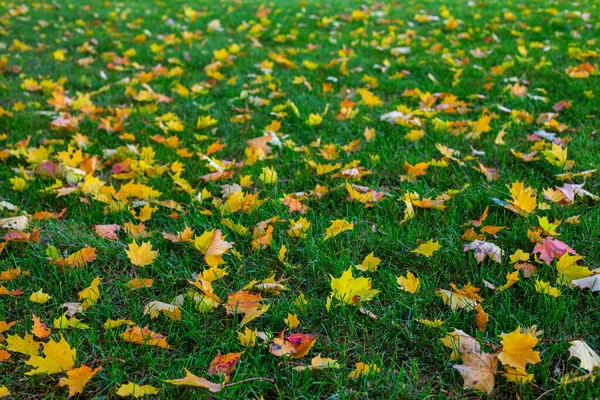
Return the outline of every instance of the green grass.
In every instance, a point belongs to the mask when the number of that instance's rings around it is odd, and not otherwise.
[[[543,159],[526,164],[511,154],[511,148],[527,153],[533,143],[526,137],[544,126],[534,120],[561,100],[572,102],[556,119],[568,127],[556,136],[568,140],[568,158],[575,162],[573,173],[597,168],[600,160],[598,112],[598,57],[588,59],[597,71],[586,79],[571,79],[564,70],[586,62],[569,56],[569,47],[599,51],[600,10],[592,0],[570,4],[548,1],[451,3],[447,11],[461,22],[456,30],[445,30],[443,20],[419,23],[416,14],[440,15],[443,1],[372,2],[344,1],[274,1],[263,5],[271,12],[261,21],[258,2],[108,1],[91,0],[82,4],[27,2],[27,13],[16,12],[21,2],[0,4],[0,57],[7,57],[1,81],[0,106],[14,114],[0,118],[0,131],[8,135],[0,144],[10,157],[0,157],[0,200],[15,204],[19,211],[0,210],[0,218],[68,209],[61,220],[32,221],[40,236],[37,243],[8,243],[0,257],[0,271],[19,266],[31,274],[2,284],[9,289],[22,289],[23,296],[0,296],[0,321],[18,321],[4,336],[29,332],[33,313],[49,326],[96,276],[102,277],[100,301],[79,316],[91,329],[52,329],[52,339],[64,337],[77,352],[76,365],[103,366],[78,398],[115,398],[118,386],[131,381],[160,388],[159,398],[365,398],[486,397],[465,387],[440,339],[455,327],[485,343],[501,344],[498,335],[535,324],[544,332],[537,347],[542,361],[527,368],[536,378],[529,384],[515,385],[498,374],[491,398],[590,398],[600,396],[598,383],[558,384],[565,374],[583,373],[576,359],[569,359],[569,341],[579,337],[600,350],[598,293],[563,286],[559,298],[535,292],[535,278],[556,284],[556,268],[540,262],[538,273],[499,293],[484,287],[483,279],[500,287],[512,269],[508,256],[518,249],[531,253],[535,244],[528,239],[527,230],[538,227],[537,215],[562,220],[579,214],[580,224],[560,224],[558,238],[576,250],[591,269],[600,267],[600,208],[588,197],[565,206],[548,202],[550,207],[522,217],[494,203],[492,198],[509,199],[507,185],[520,180],[537,190],[539,204],[543,201],[542,189],[563,185],[555,175],[566,172]],[[14,144],[31,136],[30,149],[50,140],[59,140],[49,158],[59,165],[58,152],[65,151],[75,132],[52,130],[49,122],[58,116],[48,101],[53,91],[26,91],[21,86],[25,78],[56,81],[63,77],[67,96],[107,89],[91,97],[97,117],[70,110],[73,116],[82,116],[77,132],[90,139],[84,153],[98,158],[96,176],[117,189],[125,182],[110,175],[114,163],[103,152],[124,146],[153,147],[156,165],[184,164],[183,176],[194,188],[194,196],[178,190],[169,173],[148,178],[140,174],[134,180],[162,192],[158,200],[174,200],[182,206],[175,219],[162,205],[145,224],[158,259],[148,267],[133,267],[125,252],[132,239],[121,230],[117,241],[100,238],[93,230],[95,224],[139,223],[127,209],[106,212],[105,204],[79,192],[62,197],[44,190],[56,181],[38,174]],[[241,317],[227,315],[222,306],[209,313],[198,313],[190,300],[181,305],[181,322],[142,314],[145,303],[155,300],[169,303],[190,289],[187,280],[208,267],[201,253],[192,246],[167,242],[160,233],[182,231],[186,225],[197,233],[220,228],[242,258],[228,252],[224,257],[229,275],[213,283],[217,295],[224,300],[253,280],[283,277],[289,289],[278,295],[262,293],[271,309],[247,326],[274,335],[284,330],[287,313],[297,314],[301,325],[292,331],[319,335],[315,345],[304,359],[277,358],[263,345],[245,349],[238,340]],[[272,243],[265,249],[253,251],[251,234],[242,236],[222,225],[220,212],[210,199],[199,202],[195,194],[205,189],[221,199],[221,185],[238,183],[245,174],[256,182],[247,190],[268,201],[251,213],[234,213],[227,217],[251,230],[257,223],[276,216]],[[245,161],[246,141],[256,137],[276,118],[289,145],[274,149],[271,158],[236,168],[231,179],[205,183],[199,177],[212,171],[199,155],[218,139],[228,146],[211,156],[216,160]],[[420,116],[425,136],[414,144],[403,137],[411,128],[380,121],[380,116],[402,105],[418,111],[419,99],[401,96],[405,90],[418,88],[424,93],[448,93],[469,104],[467,113]],[[363,306],[378,317],[375,321],[360,312],[358,307],[333,300],[330,313],[324,307],[331,293],[330,276],[339,277],[349,266],[359,264],[371,252],[383,260],[376,272],[353,271],[354,276],[368,276],[380,294]],[[8,386],[14,398],[67,398],[67,390],[56,385],[64,374],[27,376],[26,356],[14,352],[8,361],[0,362],[0,385]],[[229,386],[213,396],[207,390],[174,386],[162,381],[183,377],[185,367],[198,376],[221,382],[206,372],[216,354],[245,351],[230,380],[269,378]],[[309,159],[321,164],[354,162],[373,172],[355,183],[389,194],[370,208],[348,200],[344,178],[316,174],[305,162]],[[489,206],[487,225],[506,226],[491,240],[506,252],[500,264],[487,260],[478,265],[471,252],[463,252],[465,223],[479,217]],[[435,291],[469,283],[482,288],[483,308],[490,316],[485,332],[478,331],[473,312],[449,310]],[[147,85],[174,100],[148,112],[126,92],[128,85],[143,91],[143,85],[124,82],[159,65],[175,68],[173,57],[183,70],[182,76],[157,76]],[[312,191],[318,183],[331,189],[327,196],[303,200],[311,226],[306,239],[294,240],[287,235],[288,220],[300,218],[280,202],[287,194]],[[166,336],[171,349],[135,345],[120,339],[125,327],[105,331],[102,326],[109,319],[126,318]],[[226,80],[215,81],[207,93],[183,97],[173,91],[176,82],[189,89],[210,80],[203,68],[214,60],[212,52],[235,43],[241,48],[237,57],[220,69]],[[432,120],[475,121],[486,111],[492,114],[491,130],[475,140],[434,129]],[[462,167],[450,160],[447,168],[431,167],[413,182],[401,182],[403,164],[441,159],[436,143],[461,151]],[[415,217],[402,224],[405,192],[433,198],[448,190],[460,190],[443,211],[415,208]],[[60,272],[44,253],[50,244],[66,256],[86,246],[96,247],[97,259],[82,268]],[[298,68],[273,67],[271,89],[257,65],[269,59],[269,53],[285,51]],[[131,108],[121,133],[97,129],[101,119],[110,115],[109,108]],[[364,74],[377,78],[379,87],[369,89],[385,103],[370,109],[353,90],[364,87]],[[308,364],[318,354],[338,360],[341,369],[295,372],[297,362]],[[400,291],[395,279],[410,269],[422,282],[416,295]],[[176,135],[193,156],[187,159],[149,137]],[[169,113],[177,114],[184,131],[164,133],[153,118]],[[355,223],[354,229],[323,242],[325,230],[335,218]],[[547,97],[548,101],[510,96],[510,77],[527,83],[529,94]],[[429,259],[412,253],[418,241],[438,240],[442,248]],[[324,68],[344,47],[355,51],[347,63],[348,75],[341,74],[339,66]],[[357,379],[347,377],[357,362],[376,363],[380,372]],[[358,115],[345,121],[335,119],[347,94],[357,105]],[[341,154],[335,162],[323,159],[313,141],[336,145]],[[572,179],[594,194],[600,194],[598,174]],[[108,52],[121,56],[129,49],[135,50],[121,70],[110,69]],[[153,288],[131,291],[124,284],[134,277],[153,278]],[[21,175],[19,168],[32,174],[25,191],[15,191],[9,179]],[[477,161],[500,170],[500,179],[490,182],[476,169]],[[522,124],[496,106],[529,112],[535,122]],[[263,167],[276,168],[278,183],[266,186],[258,179]],[[267,99],[274,90],[285,94],[262,106],[254,106],[242,92]],[[271,110],[289,100],[299,108],[299,118],[288,108],[279,120]],[[28,295],[40,289],[54,297],[45,304],[30,303]],[[213,128],[197,130],[196,119],[209,114],[219,121]],[[230,121],[246,105],[253,117],[241,125]],[[57,177],[63,187],[78,185],[62,166]],[[330,105],[321,125],[306,126],[309,113],[321,114]],[[365,21],[349,18],[364,3],[371,14]],[[276,255],[283,244],[288,247],[287,262],[297,268],[284,267]],[[440,328],[426,327],[414,319],[444,319]],[[264,29],[254,35],[263,47],[253,47],[249,31],[260,22]],[[359,151],[347,154],[340,147],[361,138]],[[169,34],[178,41],[153,54],[151,44],[163,45]],[[491,74],[491,68],[511,60],[515,63],[501,74]],[[389,49],[410,46],[411,52],[403,57],[393,56]],[[219,18],[223,31],[207,32],[208,22]],[[375,128],[376,138],[369,143],[362,137],[366,127]],[[25,51],[10,50],[15,39],[32,47]],[[309,302],[303,310],[293,303],[301,292]],[[91,55],[96,60],[87,67],[78,66],[77,60]],[[186,6],[200,13],[194,22],[183,13]],[[58,49],[65,50],[65,60],[57,63],[51,55]],[[493,143],[499,131],[505,128],[504,146]],[[492,51],[486,58],[474,58],[471,50]],[[321,64],[313,71],[301,65],[304,59]],[[147,41],[133,44],[132,38],[146,31]],[[135,135],[135,143],[119,138],[123,131]],[[182,32],[196,34],[190,44],[182,41]],[[87,41],[95,54],[77,51]],[[402,80],[390,77],[403,70],[411,71]],[[303,75],[313,88],[292,81]],[[471,147],[485,153],[470,160]],[[460,80],[453,85],[456,68],[462,69]],[[332,83],[332,92],[323,93],[322,84]],[[517,53],[520,44],[528,50],[526,57]],[[541,42],[546,49],[530,47],[531,42]],[[319,23],[325,17],[333,20],[326,27]],[[20,101],[26,106],[21,111],[12,109]],[[545,58],[551,65],[535,68]],[[389,65],[385,73],[373,66]],[[429,51],[438,42],[440,52]]]

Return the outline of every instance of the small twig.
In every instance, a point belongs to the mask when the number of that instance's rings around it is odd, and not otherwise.
[[[452,399],[457,399],[459,398],[455,396],[451,393],[447,391],[442,389],[441,392],[443,393],[449,397],[454,398]]]
[[[286,363],[289,364],[298,365],[302,365],[302,366],[306,364],[298,362],[296,362],[286,361],[288,362],[281,361],[278,365],[281,365]]]
[[[86,364],[90,364],[90,365],[95,363],[107,361],[118,361],[122,363],[125,363],[126,361],[122,359],[118,358],[107,358],[103,359],[96,359]]]
[[[252,381],[258,380],[267,381],[271,383],[274,383],[275,381],[273,379],[260,377],[255,377],[257,378],[250,378],[235,382],[224,385],[224,387],[228,387],[233,386],[238,384],[247,382]]]
[[[556,342],[573,341],[579,340],[583,341],[583,339],[581,338],[566,338],[564,339],[540,339],[539,342]]]
[[[535,399],[537,400],[541,398],[547,394],[555,390],[556,389],[547,390],[532,382],[532,385],[543,392],[540,396]]]

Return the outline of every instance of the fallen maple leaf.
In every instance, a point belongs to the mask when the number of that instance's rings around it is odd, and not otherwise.
[[[322,358],[320,354],[311,360],[311,365],[309,366],[303,365],[294,367],[294,371],[313,370],[326,369],[331,368],[336,369],[340,368],[340,364],[336,360],[329,358]]]
[[[16,267],[18,268],[11,268],[7,270],[0,272],[0,281],[9,281],[14,280],[20,277],[26,277],[30,275],[29,271],[22,271],[20,267]]]
[[[303,334],[297,333],[288,335],[285,339],[283,331],[278,337],[276,337],[270,345],[270,352],[274,355],[279,357],[282,356],[290,356],[295,359],[304,357],[316,342],[316,335],[308,334]]]
[[[41,343],[35,341],[32,335],[28,333],[26,333],[23,338],[22,338],[17,335],[9,335],[6,339],[7,346],[6,348],[10,351],[32,356],[37,354]]]
[[[417,248],[411,251],[413,253],[419,254],[423,255],[427,257],[432,257],[433,253],[440,249],[441,246],[440,246],[438,242],[434,242],[433,240],[429,240],[428,242],[422,244]]]
[[[118,240],[118,236],[117,236],[116,232],[122,229],[120,225],[114,224],[110,224],[108,225],[94,225],[94,228],[96,232],[100,237],[113,240]]]
[[[325,241],[331,238],[336,236],[345,231],[352,230],[354,229],[354,224],[348,222],[344,220],[332,220],[330,227],[326,228],[326,232],[323,240]]]
[[[68,267],[73,268],[82,268],[86,264],[95,260],[96,259],[95,248],[86,247],[70,255],[66,259],[62,258],[58,258],[53,261],[59,268],[62,272],[62,268]]]
[[[407,271],[406,277],[402,276],[397,277],[397,284],[399,285],[400,289],[406,291],[410,293],[415,293],[419,290],[420,286],[420,280],[413,275],[410,271]]]
[[[438,289],[435,294],[439,296],[443,299],[444,304],[449,305],[452,311],[456,311],[457,308],[462,308],[468,311],[470,311],[474,309],[477,303],[476,299],[463,295],[465,294],[458,293],[454,291],[450,291],[443,289]]]
[[[571,281],[571,285],[572,284],[582,289],[587,288],[588,288],[593,292],[595,292],[600,291],[600,275],[593,275],[586,278],[578,279]]]
[[[563,256],[566,253],[577,254],[575,250],[574,250],[563,242],[559,240],[553,239],[552,237],[548,237],[543,239],[539,244],[538,242],[534,248],[533,253],[540,253],[540,259],[544,260],[550,266],[554,258]]]
[[[82,365],[81,367],[73,369],[67,372],[67,377],[60,378],[58,385],[62,387],[67,386],[69,390],[69,397],[76,395],[74,394],[82,393],[85,386],[94,375],[104,368],[100,366],[92,370],[91,368],[86,365]]]
[[[81,306],[83,310],[87,310],[90,307],[96,303],[100,296],[100,291],[99,286],[102,280],[100,277],[96,277],[92,282],[90,286],[79,292],[79,299],[81,302]]]
[[[557,283],[564,285],[572,286],[572,281],[574,280],[586,278],[593,275],[592,271],[587,267],[577,265],[577,261],[583,260],[583,257],[576,255],[572,256],[567,253],[564,253],[556,264],[557,273],[558,271]]]
[[[74,366],[76,355],[76,349],[72,349],[69,344],[62,336],[60,342],[55,342],[52,338],[50,341],[43,344],[43,353],[45,357],[34,355],[31,356],[25,363],[35,368],[24,374],[26,375],[53,374],[71,370]]]
[[[152,264],[158,253],[157,251],[152,251],[152,245],[148,242],[143,242],[140,247],[135,241],[130,243],[128,247],[129,249],[126,253],[132,264],[140,267]]]
[[[498,246],[493,243],[477,240],[475,240],[469,244],[465,245],[463,250],[465,251],[474,250],[474,255],[478,263],[482,262],[485,257],[487,256],[491,259],[501,264],[501,258],[504,252]]]
[[[586,370],[591,373],[595,369],[600,368],[600,357],[585,341],[581,340],[570,341],[571,346],[569,349],[570,357],[575,357],[579,358],[580,362],[580,367]]]
[[[241,291],[228,295],[228,300],[225,306],[228,314],[245,314],[241,322],[241,326],[260,316],[269,309],[270,305],[261,305],[262,297],[260,293],[252,293]]]
[[[130,381],[129,383],[121,385],[118,389],[116,393],[118,396],[123,397],[132,396],[136,398],[141,397],[147,395],[158,394],[159,390],[151,385],[145,385],[141,386],[136,384]]]
[[[374,374],[379,372],[380,368],[374,363],[368,364],[361,362],[355,363],[355,369],[349,373],[348,377],[352,379],[356,379],[361,376]]]
[[[32,302],[40,304],[44,304],[52,298],[53,297],[43,292],[43,289],[41,289],[36,292],[32,293],[29,299]]]
[[[209,365],[208,374],[215,374],[224,375],[228,379],[233,372],[237,363],[244,352],[238,353],[229,353],[224,355],[218,354],[214,358]]]
[[[366,256],[360,265],[356,265],[355,267],[359,270],[364,271],[376,271],[381,261],[381,259],[377,257],[375,257],[373,252],[370,253],[370,254]]]
[[[4,333],[6,331],[16,324],[16,321],[8,322],[8,323],[4,321],[0,321],[0,334]]]
[[[215,267],[223,263],[224,263],[222,256],[224,254],[233,246],[233,243],[228,242],[222,239],[222,232],[219,230],[215,230],[212,236],[212,239],[206,251],[205,256],[205,260],[207,264],[211,267]]]
[[[462,330],[454,329],[454,331],[446,334],[444,338],[439,339],[444,345],[452,350],[449,361],[454,361],[459,359],[462,354],[471,353],[481,353],[481,346],[477,340],[464,332]]]
[[[170,383],[174,385],[181,385],[197,387],[205,388],[214,393],[219,392],[222,388],[222,384],[214,383],[209,381],[204,378],[199,377],[193,374],[186,369],[184,369],[186,375],[184,378],[171,380],[165,380],[164,382]]]
[[[523,370],[515,368],[509,366],[505,366],[505,371],[502,375],[509,381],[521,384],[526,384],[534,379],[534,374],[530,374]]]
[[[523,334],[520,327],[517,327],[514,331],[508,334],[503,333],[499,336],[502,338],[502,350],[498,355],[498,359],[505,365],[509,365],[518,369],[525,370],[527,364],[535,364],[540,361],[539,352],[532,350],[537,345],[538,339],[529,333]]]
[[[160,312],[175,320],[181,320],[181,312],[178,306],[171,304],[165,303],[158,301],[150,301],[144,308],[143,315],[151,314],[150,315],[151,318],[157,318]]]
[[[507,282],[507,283],[497,288],[499,291],[503,291],[509,288],[519,281],[519,270],[517,270],[513,272],[508,272],[506,276]]]
[[[170,348],[171,346],[167,343],[166,339],[162,334],[156,333],[152,331],[146,327],[142,328],[136,325],[128,329],[120,335],[124,341],[125,341],[137,344],[161,347],[164,348]]]
[[[492,392],[495,382],[495,376],[498,362],[498,358],[495,354],[476,352],[463,353],[461,358],[464,364],[459,365],[454,365],[453,368],[459,371],[464,380],[464,387],[483,391],[489,394]]]
[[[40,319],[34,314],[32,314],[33,326],[31,331],[34,335],[40,339],[43,339],[49,336],[51,332],[44,323],[42,323]]]
[[[480,304],[475,305],[476,315],[475,320],[479,330],[484,333],[486,329],[486,325],[489,320],[489,314],[486,313],[483,309]]]
[[[362,277],[354,278],[352,274],[352,269],[350,266],[339,278],[335,278],[330,274],[331,282],[332,296],[341,301],[347,304],[357,304],[361,302],[366,302],[372,300],[380,291],[372,288],[371,279]]]
[[[153,284],[153,280],[148,278],[134,278],[127,282],[126,285],[129,289],[134,290],[136,290],[142,288],[151,288]]]

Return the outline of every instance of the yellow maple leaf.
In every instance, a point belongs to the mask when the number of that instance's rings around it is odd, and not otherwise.
[[[569,165],[567,158],[568,149],[562,147],[558,144],[552,142],[552,148],[549,150],[543,150],[542,153],[547,161],[551,164],[557,167],[561,168],[565,167]]]
[[[519,369],[507,366],[505,368],[506,371],[502,375],[509,381],[521,384],[526,384],[534,379],[534,374],[529,374],[524,370]]]
[[[207,264],[211,267],[216,267],[224,262],[222,255],[226,253],[229,249],[233,247],[233,243],[226,241],[222,239],[222,234],[221,230],[215,230],[212,236],[210,244],[207,249],[205,253],[205,260]]]
[[[350,266],[339,278],[335,278],[330,274],[331,282],[332,296],[341,301],[347,304],[355,304],[372,300],[380,291],[372,288],[371,280],[363,277],[354,278],[352,274],[352,269]]]
[[[143,222],[149,221],[152,217],[152,213],[158,209],[157,207],[153,207],[149,204],[151,203],[146,203],[139,211],[137,215],[134,216],[140,221]]]
[[[438,242],[434,242],[433,240],[429,240],[428,242],[422,244],[417,248],[411,251],[411,252],[429,257],[433,255],[433,253],[437,251],[441,247]]]
[[[540,217],[538,216],[539,225],[544,231],[548,236],[555,236],[559,234],[557,233],[556,229],[560,224],[560,222],[556,223],[550,223],[547,217]]]
[[[197,122],[197,128],[200,129],[204,129],[217,124],[218,122],[217,120],[210,116],[199,116]]]
[[[374,128],[370,128],[366,127],[364,132],[363,135],[368,143],[374,140],[376,136],[376,132]]]
[[[491,116],[487,115],[482,115],[477,121],[473,122],[472,127],[472,132],[466,135],[468,139],[476,139],[480,137],[482,133],[489,132],[491,129],[490,124],[491,120]]]
[[[212,267],[210,268],[202,271],[202,280],[208,282],[212,282],[217,280],[223,277],[228,275],[227,269],[226,268]]]
[[[91,327],[75,317],[68,318],[65,312],[61,317],[55,319],[53,325],[55,329],[65,329],[69,328],[76,329],[88,329]]]
[[[290,219],[290,227],[287,231],[288,236],[295,239],[305,238],[307,236],[307,232],[310,227],[311,223],[306,219],[304,217],[300,217],[298,220],[294,220]]]
[[[397,284],[399,285],[400,289],[406,291],[410,293],[416,293],[420,288],[420,280],[413,275],[410,271],[407,271],[406,277],[402,276],[397,277]]]
[[[161,194],[159,191],[155,190],[151,187],[143,184],[137,184],[132,181],[126,184],[121,186],[119,190],[114,196],[122,200],[126,200],[131,197],[147,200],[151,198],[158,198]]]
[[[534,211],[537,205],[537,195],[534,189],[525,186],[523,182],[513,182],[509,188],[511,196],[511,200],[507,201],[512,205],[507,207],[509,209],[521,215],[527,215]]]
[[[345,231],[352,230],[354,229],[354,224],[348,222],[344,220],[331,220],[331,226],[326,228],[326,232],[323,240],[325,241],[331,238],[336,236]]]
[[[82,393],[85,386],[92,377],[98,372],[102,370],[102,366],[92,369],[86,365],[82,365],[81,367],[73,369],[67,372],[67,377],[60,378],[58,385],[62,387],[67,386],[69,390],[69,396],[74,396],[75,394]]]
[[[66,151],[56,153],[60,159],[65,166],[76,167],[80,164],[83,159],[83,155],[81,150],[75,148],[68,144],[68,150]]]
[[[272,184],[277,182],[278,175],[274,168],[267,167],[263,167],[265,168],[262,168],[262,172],[259,176],[259,179],[265,183],[266,184]]]
[[[463,308],[468,311],[472,311],[477,304],[477,300],[460,293],[443,289],[440,289],[435,293],[442,298],[444,304],[449,305],[452,311],[456,311],[457,308]]]
[[[318,114],[311,113],[309,116],[308,120],[304,123],[309,126],[313,126],[320,125],[322,122],[322,116]]]
[[[52,298],[53,297],[43,292],[43,289],[41,289],[36,292],[32,293],[29,299],[30,301],[35,303],[44,304]]]
[[[148,395],[156,394],[160,391],[158,389],[150,385],[145,385],[141,386],[136,384],[130,381],[129,383],[121,385],[117,390],[116,394],[121,397],[125,397],[132,396],[136,398]]]
[[[543,280],[537,280],[536,278],[535,284],[535,288],[536,292],[541,293],[543,293],[552,296],[552,297],[556,297],[560,296],[561,292],[560,290],[556,288],[551,286],[549,282],[541,281]]]
[[[322,358],[320,354],[312,358],[310,367],[305,365],[294,367],[294,371],[302,371],[306,369],[312,370],[316,370],[330,368],[340,368],[340,364],[336,360],[329,358]]]
[[[76,349],[72,349],[66,340],[62,336],[60,342],[55,342],[52,338],[50,341],[43,344],[43,351],[44,357],[33,355],[25,363],[35,368],[25,374],[26,375],[53,374],[71,370],[73,368],[76,356]]]
[[[241,345],[245,347],[255,347],[256,343],[256,339],[258,332],[257,330],[251,330],[247,327],[245,327],[245,329],[243,333],[241,332],[237,332],[238,338],[240,342]]]
[[[349,378],[354,379],[359,378],[360,376],[373,374],[379,372],[380,368],[374,363],[368,364],[361,362],[359,362],[355,364],[355,370],[351,371],[349,375],[348,376]]]
[[[511,255],[510,256],[511,263],[516,263],[520,261],[523,262],[528,261],[530,257],[530,254],[524,252],[520,249],[519,248],[516,252]]]
[[[355,267],[359,270],[364,271],[376,271],[381,261],[381,259],[377,257],[375,257],[373,252],[370,253],[370,254],[366,256],[360,265],[356,265]]]
[[[588,277],[594,273],[587,267],[577,265],[577,262],[583,259],[583,257],[576,255],[570,255],[566,251],[557,262],[556,267],[558,273],[557,282],[562,285],[566,285],[573,286],[572,281]]]
[[[517,271],[507,273],[506,277],[507,279],[507,283],[497,288],[499,291],[503,291],[514,285],[515,283],[519,281],[519,270],[515,270]]]
[[[112,329],[121,326],[125,324],[130,325],[136,325],[133,321],[125,319],[116,319],[118,320],[107,319],[103,326],[105,330]]]
[[[299,326],[300,322],[296,314],[292,314],[288,313],[287,318],[283,319],[286,324],[290,329],[294,329]]]
[[[152,287],[153,283],[153,280],[148,278],[136,278],[129,280],[126,284],[127,288],[131,290],[136,290],[142,288],[148,288]]]
[[[16,324],[16,321],[13,321],[8,323],[4,321],[0,321],[0,334],[4,333],[6,331]]]
[[[499,336],[502,338],[502,350],[498,355],[499,360],[505,365],[508,365],[521,370],[526,370],[526,364],[535,364],[540,361],[539,352],[533,350],[539,340],[530,333],[523,334],[520,327],[517,327],[514,331],[508,334],[503,333]]]
[[[4,397],[9,396],[12,394],[6,386],[0,386],[0,398]]]
[[[438,319],[433,320],[423,319],[414,319],[418,322],[422,324],[433,328],[437,328],[443,325],[445,321]]]
[[[178,306],[158,301],[150,301],[144,308],[143,315],[150,314],[151,318],[158,318],[159,313],[163,313],[173,320],[181,320],[181,312]]]
[[[6,339],[7,346],[7,350],[12,352],[16,352],[27,355],[36,355],[39,349],[40,343],[34,340],[33,335],[26,333],[23,338],[22,338],[17,335],[9,335]]]
[[[193,374],[186,369],[185,368],[186,375],[184,378],[171,380],[165,380],[165,382],[170,383],[174,385],[181,385],[197,387],[205,388],[212,392],[219,392],[223,386],[221,384],[215,383],[209,381],[204,378],[199,377]]]
[[[415,142],[418,141],[423,138],[425,134],[423,130],[419,130],[413,129],[406,134],[404,136],[405,139],[411,142]]]
[[[152,245],[148,242],[143,242],[141,246],[140,246],[134,241],[128,245],[129,250],[125,252],[133,265],[140,266],[144,266],[152,264],[158,253],[157,251],[152,251]]]
[[[363,103],[369,107],[373,107],[382,105],[383,103],[381,99],[368,90],[363,88],[361,88],[356,90],[356,93],[360,95]]]
[[[99,286],[102,280],[100,277],[96,277],[92,282],[90,286],[79,292],[79,299],[81,303],[83,310],[87,310],[88,308],[96,303],[100,296],[100,291]]]

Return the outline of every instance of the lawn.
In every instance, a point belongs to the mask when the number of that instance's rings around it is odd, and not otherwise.
[[[0,15],[0,396],[18,399],[147,397],[162,398],[589,398],[600,397],[600,298],[600,182],[599,65],[600,10],[594,1],[338,1],[92,1],[2,2]]]

